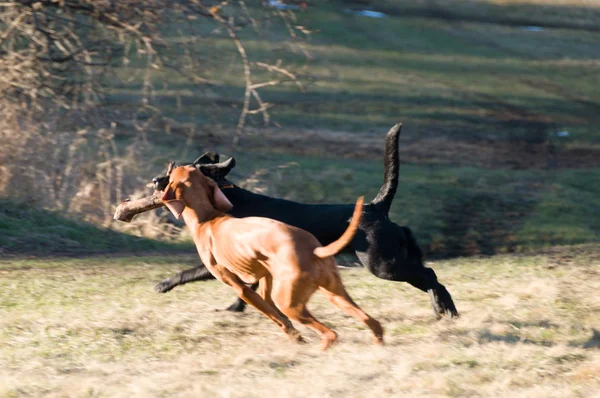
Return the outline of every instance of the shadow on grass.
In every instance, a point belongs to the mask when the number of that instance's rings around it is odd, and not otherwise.
[[[412,140],[430,137],[438,138],[445,137],[457,141],[477,142],[482,140],[530,142],[544,142],[562,125],[575,126],[585,129],[593,126],[597,117],[595,106],[582,104],[567,98],[545,98],[533,95],[526,96],[514,95],[508,98],[477,94],[457,88],[448,88],[445,96],[422,95],[418,96],[408,93],[380,93],[356,92],[343,96],[323,91],[315,91],[308,93],[290,93],[274,90],[264,95],[266,101],[277,103],[277,111],[272,118],[287,128],[318,129],[330,129],[355,132],[376,131],[387,128],[401,117],[407,127],[405,132]],[[232,97],[208,98],[191,95],[180,97],[159,92],[155,98],[164,114],[176,120],[183,128],[183,132],[189,135],[189,128],[185,127],[185,123],[191,123],[204,129],[216,137],[226,138],[214,125],[227,126],[228,121],[236,118],[239,112],[232,104],[240,104],[240,100]],[[137,96],[133,94],[119,94],[111,98],[118,103],[135,103]],[[247,125],[264,129],[264,124],[259,117],[250,117]],[[212,106],[216,103],[223,105],[216,113]],[[169,126],[170,131],[177,131],[177,126]],[[189,109],[197,110],[190,114]]]
[[[502,125],[507,118],[522,123],[537,118],[558,124],[595,126],[600,106],[592,84],[583,84],[582,73],[598,74],[589,64],[600,57],[595,38],[579,38],[579,32],[530,32],[519,29],[503,29],[482,24],[476,28],[455,26],[439,21],[441,12],[446,19],[455,19],[452,15],[459,14],[476,21],[504,25],[502,13],[510,14],[511,26],[529,22],[530,12],[538,22],[546,20],[538,15],[556,15],[562,26],[588,26],[577,21],[594,15],[592,21],[600,20],[600,8],[535,5],[500,6],[469,1],[465,5],[453,0],[450,6],[442,6],[438,0],[425,6],[398,5],[398,16],[423,13],[423,18],[390,18],[375,20],[346,14],[339,5],[312,5],[305,11],[311,27],[321,31],[311,39],[309,49],[315,53],[308,73],[317,76],[319,84],[310,86],[306,92],[299,92],[292,86],[278,86],[261,93],[265,101],[277,105],[272,115],[274,121],[288,127],[328,128],[355,131],[387,126],[397,121],[401,112],[407,125],[419,125],[420,129],[462,138],[469,136],[483,138],[506,135],[514,125]],[[158,89],[167,80],[169,96],[157,89],[155,99],[163,114],[181,123],[192,122],[202,126],[217,122],[232,127],[231,120],[237,120],[243,96],[243,80],[234,78],[238,72],[226,76],[214,75],[219,84],[210,87],[196,86],[164,70],[157,70],[152,77]],[[274,50],[279,44],[266,38],[245,43],[253,58],[269,60],[275,56],[284,63],[300,61],[301,56],[280,54]],[[111,91],[109,99],[121,104],[139,104],[139,95],[132,90],[140,85],[142,73],[133,73],[137,78]],[[206,52],[206,40],[199,44],[189,44],[190,51]],[[181,47],[173,45],[165,57],[181,57]],[[260,115],[254,115],[248,124],[263,127]],[[273,78],[256,72],[257,81]],[[550,54],[543,49],[554,48],[558,47]],[[480,43],[482,35],[488,39],[486,43]],[[213,38],[207,40],[219,42],[224,38]],[[128,72],[136,72],[136,67],[130,66]],[[585,62],[563,62],[566,60],[581,60]],[[223,64],[219,71],[232,66]],[[233,43],[223,42],[233,50]],[[555,62],[539,62],[537,58]]]
[[[479,333],[478,340],[480,344],[491,342],[502,342],[513,345],[516,344],[525,344],[541,346],[547,347],[551,347],[555,345],[555,343],[551,341],[545,340],[535,340],[523,337],[516,334],[511,333],[505,334],[494,334],[487,330],[486,330]]]
[[[425,7],[421,6],[409,8],[399,7],[385,7],[381,10],[393,16],[408,18],[420,18],[437,19],[450,22],[470,22],[490,24],[513,27],[526,26],[538,26],[547,28],[568,29],[595,32],[600,32],[600,27],[592,20],[596,18],[600,19],[600,9],[595,7],[569,5],[532,4],[521,3],[519,7],[488,2],[483,4],[479,1],[467,0],[461,0],[459,7],[451,7],[457,2],[448,2],[448,7],[434,5],[429,1]],[[563,19],[563,15],[572,15],[575,13],[586,16],[583,21],[574,19]]]
[[[593,328],[592,331],[592,335],[587,341],[582,344],[572,343],[569,344],[569,346],[576,347],[580,347],[588,349],[596,349],[600,348],[600,333],[597,329]]]
[[[486,330],[479,332],[478,341],[481,344],[492,342],[501,342],[512,345],[521,344],[533,345],[547,347],[552,347],[556,345],[554,341],[547,340],[531,339],[514,333],[502,334],[496,334]],[[568,343],[569,347],[574,347],[588,349],[595,349],[600,348],[600,333],[597,329],[592,329],[592,336],[586,341],[582,343],[580,342],[572,342]]]
[[[56,212],[35,208],[6,199],[0,199],[0,254],[5,255],[52,256],[80,256],[104,253],[140,253],[174,251],[191,246],[188,244],[172,244],[138,237],[67,218]]]
[[[535,208],[539,199],[527,197],[523,194],[516,194],[509,196],[505,196],[499,193],[466,191],[462,194],[447,199],[440,214],[442,219],[441,236],[444,242],[432,242],[432,250],[437,245],[443,245],[445,255],[449,257],[471,255],[495,255],[499,247],[506,251],[513,252],[518,242],[514,235],[519,229],[521,224]]]

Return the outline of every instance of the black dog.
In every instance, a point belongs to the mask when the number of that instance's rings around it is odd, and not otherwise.
[[[401,127],[400,123],[391,128],[386,137],[384,161],[384,182],[376,198],[369,204],[365,205],[359,229],[351,244],[346,247],[345,252],[354,252],[365,267],[377,277],[388,280],[407,282],[430,295],[432,306],[437,317],[446,314],[452,317],[457,317],[458,313],[447,289],[438,282],[435,272],[423,265],[423,255],[409,227],[398,226],[389,219],[388,213],[398,185],[399,162],[398,143]],[[217,153],[206,153],[192,164],[209,177],[213,178],[222,187],[225,194],[234,206],[230,214],[236,217],[260,216],[274,219],[306,230],[315,235],[322,244],[326,245],[336,240],[347,227],[354,208],[354,204],[304,204],[253,193],[243,189],[228,181],[225,177],[235,165],[235,160],[231,158],[221,164]],[[200,280],[214,279],[202,264],[201,266],[184,271],[156,285],[155,290],[164,293],[179,285]],[[168,175],[153,179],[155,189],[163,190],[168,182]],[[239,299],[227,309],[233,311],[243,311],[245,303]]]

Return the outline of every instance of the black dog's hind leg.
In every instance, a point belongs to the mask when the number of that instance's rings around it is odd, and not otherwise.
[[[359,230],[353,242],[353,246],[360,261],[371,273],[380,278],[392,281],[406,282],[430,295],[432,307],[438,320],[443,314],[452,317],[458,317],[459,315],[450,294],[444,286],[440,284],[434,271],[423,264],[423,255],[410,229],[406,227],[399,227],[394,225],[384,234],[381,229],[370,237],[372,242],[369,246],[366,236]]]
[[[398,263],[391,267],[386,266],[382,267],[373,267],[374,263],[367,260],[367,257],[358,253],[360,261],[364,264],[368,264],[367,268],[376,276],[383,279],[399,282],[406,282],[430,295],[431,303],[435,316],[439,319],[443,315],[447,315],[453,318],[460,316],[451,297],[444,285],[438,282],[437,277],[434,271],[421,265],[414,264],[407,267],[398,266]]]
[[[213,275],[209,272],[202,263],[200,266],[193,268],[180,272],[173,276],[164,280],[156,285],[154,288],[154,290],[160,293],[165,293],[173,289],[174,287],[185,284],[190,282],[215,279]]]
[[[413,286],[429,294],[435,315],[439,319],[443,315],[447,315],[453,318],[459,316],[459,314],[450,295],[445,286],[438,282],[435,272],[429,268],[423,267],[421,272],[417,273],[412,273],[406,281]]]

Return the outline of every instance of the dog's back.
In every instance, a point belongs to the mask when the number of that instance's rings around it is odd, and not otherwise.
[[[364,198],[360,197],[357,201],[350,225],[337,240],[324,247],[320,243],[314,235],[302,229],[271,219],[260,217],[248,217],[240,219],[227,216],[217,218],[210,221],[211,227],[207,232],[208,238],[205,242],[210,245],[209,249],[217,262],[236,272],[246,283],[251,283],[263,277],[267,272],[274,276],[282,267],[275,269],[269,261],[274,260],[278,263],[287,263],[300,272],[312,272],[311,268],[314,261],[330,258],[342,250],[352,239],[358,228],[360,222]],[[334,261],[329,261],[330,265],[335,268]]]

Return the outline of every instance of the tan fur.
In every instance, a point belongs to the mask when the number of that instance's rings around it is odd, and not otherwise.
[[[306,231],[271,219],[258,217],[234,218],[224,213],[232,207],[215,182],[189,165],[173,169],[163,197],[164,204],[177,216],[182,215],[191,233],[201,259],[211,273],[222,282],[231,286],[243,300],[256,308],[273,321],[294,340],[301,341],[300,334],[292,325],[288,317],[317,331],[322,337],[322,348],[326,348],[336,340],[336,333],[317,321],[308,311],[305,304],[318,288],[334,304],[366,324],[372,331],[378,344],[383,342],[383,330],[378,322],[363,311],[352,301],[345,289],[332,255],[340,251],[354,237],[362,210],[362,198],[358,199],[352,221],[342,237],[326,247],[322,247],[316,238]],[[261,280],[261,296],[245,285]]]

